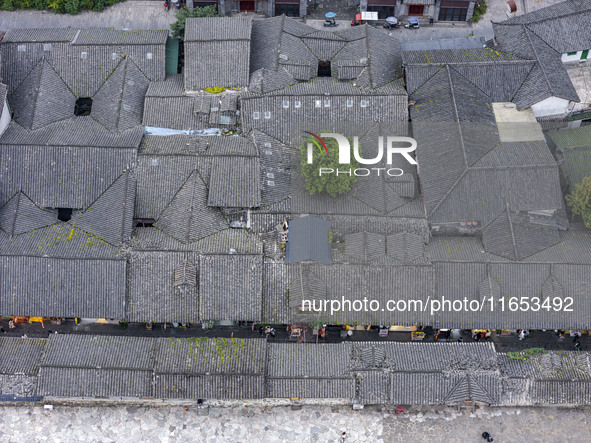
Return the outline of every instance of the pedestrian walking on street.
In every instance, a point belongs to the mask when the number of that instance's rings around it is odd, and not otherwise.
[[[575,350],[580,351],[582,351],[580,342],[578,341],[576,341],[574,346]]]
[[[342,432],[341,436],[339,440],[339,443],[345,443],[345,441],[347,436],[346,432]]]

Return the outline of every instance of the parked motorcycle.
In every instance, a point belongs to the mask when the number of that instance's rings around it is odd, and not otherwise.
[[[408,23],[403,26],[407,29],[419,29],[419,19],[416,17],[408,17]]]
[[[398,21],[396,17],[389,17],[385,19],[387,20],[386,21],[383,26],[383,27],[387,29],[394,29],[399,28],[402,24],[402,23]]]
[[[335,20],[336,14],[337,13],[331,12],[329,12],[325,14],[325,18],[324,27],[334,27],[338,26],[338,22],[337,24]]]
[[[180,9],[180,0],[172,0],[172,2],[176,8],[176,9]]]

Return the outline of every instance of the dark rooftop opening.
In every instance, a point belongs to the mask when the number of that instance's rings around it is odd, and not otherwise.
[[[318,63],[318,77],[331,77],[331,62],[328,60],[320,60]]]
[[[76,116],[85,116],[90,115],[92,107],[92,98],[86,97],[81,97],[76,100],[74,114]]]
[[[151,227],[154,225],[155,221],[154,219],[150,219],[144,218],[145,219],[138,218],[133,220],[133,226],[136,227]]]
[[[70,220],[71,218],[73,209],[71,208],[57,208],[58,210],[58,219],[61,221],[66,222]]]

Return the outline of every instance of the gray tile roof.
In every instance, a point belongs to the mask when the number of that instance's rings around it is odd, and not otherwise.
[[[505,402],[509,404],[558,405],[587,405],[591,403],[591,373],[589,369],[590,356],[588,352],[551,351],[546,353],[527,357],[523,360],[514,359],[505,354],[499,354],[499,361],[501,365],[501,373],[505,381],[504,391]]]
[[[0,201],[5,202],[12,198],[16,192],[22,190],[34,203],[43,208],[63,208],[86,209],[116,180],[135,158],[135,151],[131,149],[79,147],[8,145],[0,144],[0,169],[2,173],[3,191],[0,195]],[[84,168],[79,167],[84,164]]]
[[[41,60],[9,97],[9,104],[14,113],[13,119],[26,129],[38,129],[49,124],[73,117],[76,98],[51,65],[45,60]]]
[[[120,131],[132,128],[142,123],[144,97],[148,88],[149,81],[132,60],[125,57],[93,97],[93,104],[91,116],[112,131]]]
[[[210,18],[191,18],[187,20],[185,35],[185,47],[186,59],[184,71],[185,75],[185,90],[196,90],[211,87],[239,87],[248,85],[250,56],[250,38],[252,22],[249,17],[236,17]]]
[[[569,0],[536,10],[499,23],[493,23],[496,29],[506,26],[516,26],[525,25],[529,30],[537,35],[560,53],[564,53],[588,49],[589,35],[588,21],[591,16],[591,3],[587,0]]]
[[[558,167],[545,146],[534,144],[511,144],[511,149],[516,155],[509,156],[501,151],[509,149],[500,139],[488,96],[447,65],[432,77],[410,97],[418,102],[411,108],[414,136],[418,144],[417,151],[422,189],[428,216],[433,223],[477,220],[485,226],[503,211],[507,203],[516,210],[551,209],[561,209],[563,205],[558,177]],[[438,140],[438,149],[433,149],[434,140]],[[528,191],[516,194],[515,188]],[[440,143],[442,139],[447,140],[443,148]],[[535,155],[536,151],[543,155]]]
[[[379,309],[375,311],[362,309],[361,311],[345,308],[335,312],[331,315],[330,311],[312,312],[299,312],[302,306],[302,300],[316,301],[323,300],[341,300],[343,296],[352,303],[356,300],[362,300],[367,294],[371,294],[371,299],[378,300],[382,308],[390,299],[403,300],[420,300],[424,303],[435,294],[434,278],[431,266],[425,265],[398,266],[394,265],[371,265],[373,266],[346,264],[320,265],[294,265],[289,266],[289,305],[292,310],[292,322],[303,321],[321,321],[331,324],[370,324],[425,325],[433,323],[430,313],[419,309],[413,310],[391,312]]]
[[[0,311],[4,315],[79,318],[124,318],[126,265],[125,260],[106,259],[85,259],[0,255],[0,284],[2,295],[0,299]],[[26,276],[22,273],[26,268]]]
[[[302,130],[322,132],[329,125],[336,128],[351,129],[351,124],[368,125],[383,122],[393,125],[397,122],[407,122],[408,118],[407,99],[406,95],[398,83],[391,83],[380,90],[371,91],[354,86],[348,83],[328,78],[319,77],[309,82],[304,82],[263,95],[245,93],[241,98],[241,114],[243,129],[247,132],[258,130],[284,143],[289,143],[302,136]],[[320,107],[316,104],[320,100]]]
[[[435,262],[434,266],[436,291],[439,297],[444,297],[448,300],[472,300],[485,301],[482,311],[441,312],[435,315],[431,323],[440,327],[514,329],[522,328],[539,329],[557,329],[582,328],[588,323],[583,313],[589,309],[586,292],[591,282],[587,274],[591,270],[588,265],[525,263],[499,263]],[[548,298],[560,297],[563,301],[568,297],[572,298],[572,302],[568,302],[572,311],[548,309],[513,310],[507,305],[512,297],[526,297],[533,302],[533,298],[539,299],[541,304]],[[491,307],[490,298],[491,294],[498,298],[495,294],[505,297],[505,307],[495,301]]]
[[[38,365],[41,358],[44,347],[46,343],[46,339],[34,338],[1,337],[0,340],[0,346],[3,352],[3,357],[0,363],[0,374],[13,375],[17,374],[34,375],[38,373]]]
[[[523,109],[546,98],[553,96],[576,102],[580,101],[567,72],[562,63],[561,56],[563,52],[571,52],[560,48],[553,47],[547,42],[554,39],[549,38],[538,28],[537,33],[526,24],[514,23],[508,21],[498,24],[492,23],[495,34],[495,39],[498,43],[498,48],[503,51],[512,53],[523,58],[536,61],[532,69],[513,100],[517,105],[519,109]],[[560,40],[566,41],[571,38],[557,36]]]
[[[128,241],[131,236],[135,194],[136,194],[136,182],[129,172],[125,172],[110,185],[101,196],[84,211],[73,216],[70,223],[86,232],[110,243],[119,246]]]
[[[227,320],[260,321],[262,317],[262,255],[206,255],[201,257],[199,265],[199,310],[201,318],[205,320]]]
[[[207,189],[197,171],[193,171],[189,177],[160,215],[155,226],[182,242],[193,242],[226,228],[229,225],[218,210],[207,206]]]
[[[290,220],[287,249],[286,263],[297,263],[303,261],[313,261],[318,263],[331,264],[330,244],[328,240],[328,232],[330,228],[330,222],[320,218],[312,216],[306,216]]]
[[[155,369],[155,396],[159,398],[226,399],[252,399],[265,397],[266,343],[261,339],[183,339],[172,338],[168,339],[158,339],[158,348]]]
[[[154,44],[165,45],[169,32],[168,30],[124,30],[109,28],[90,28],[88,29],[82,29],[77,33],[72,41],[72,45],[143,45]]]
[[[39,390],[42,395],[61,397],[137,397],[144,398],[152,396],[152,374],[155,340],[150,338],[76,335],[61,335],[50,335],[40,366],[39,379]]]
[[[232,91],[216,94],[205,93],[184,95],[182,75],[170,75],[163,81],[151,82],[145,97],[143,123],[148,126],[161,127],[176,129],[204,129],[214,127],[232,127],[236,125],[237,117],[237,93]]]
[[[223,156],[217,156],[213,159],[208,192],[208,206],[244,208],[258,207],[261,203],[260,177],[259,157],[246,157],[231,155],[225,155]]]
[[[560,242],[560,237],[556,228],[546,227],[531,223],[527,213],[516,213],[512,211],[506,211],[502,213],[485,228],[483,234],[483,240],[486,251],[498,255],[514,260],[521,260]]]
[[[22,192],[17,192],[0,210],[0,228],[10,236],[15,236],[30,231],[48,226],[58,222],[56,214],[48,211],[45,211],[38,207]]]
[[[335,79],[356,81],[358,85],[370,89],[381,87],[401,77],[400,46],[397,40],[365,25],[354,31],[348,32],[341,31],[333,32],[315,29],[288,17],[283,16],[253,22],[250,71],[251,75],[250,91],[262,93],[286,87],[292,84],[294,80],[305,81],[317,77],[319,60],[330,60],[332,75]]]
[[[135,251],[130,254],[127,278],[128,284],[127,319],[132,322],[177,323],[196,323],[200,320],[199,309],[199,291],[197,278],[192,284],[174,285],[174,273],[182,264],[188,262],[199,267],[199,254],[194,252],[146,251]]]
[[[348,368],[350,349],[348,343],[334,344],[321,344],[269,343],[268,348],[268,397],[275,398],[335,398],[352,399],[355,395],[355,382]]]

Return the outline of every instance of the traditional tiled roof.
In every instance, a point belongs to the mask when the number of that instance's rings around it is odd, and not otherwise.
[[[435,293],[451,301],[467,299],[469,303],[475,300],[484,305],[482,311],[473,309],[466,311],[442,312],[435,315],[431,323],[438,327],[513,329],[523,328],[538,329],[552,329],[585,328],[588,322],[584,314],[590,307],[585,288],[591,284],[591,267],[587,265],[533,263],[442,262],[434,262]],[[567,310],[561,310],[559,317],[553,309],[542,308],[516,311],[508,306],[511,296],[519,300],[523,297],[535,304],[534,298],[539,300],[540,306],[545,302],[550,303],[556,296],[570,304]],[[499,297],[505,297],[505,307],[498,301]],[[493,295],[493,303],[489,302]]]
[[[265,382],[266,350],[265,341],[261,339],[228,339],[224,338],[208,339],[185,339],[172,338],[168,339],[158,339],[155,371],[155,397],[177,399],[203,399],[207,398],[226,399],[252,399],[265,397]]]
[[[186,23],[185,38],[185,46],[186,60],[184,69],[186,90],[195,90],[213,87],[239,87],[248,85],[250,56],[250,38],[252,23],[251,18],[238,16],[236,17],[210,18],[189,18]]]
[[[38,373],[38,365],[46,342],[44,339],[30,338],[2,337],[0,340],[0,347],[3,351],[3,358],[0,362],[0,374],[12,374],[35,375]]]
[[[33,230],[54,224],[58,222],[56,215],[50,211],[45,211],[38,207],[22,192],[17,192],[0,210],[0,228],[10,236],[18,235]]]
[[[523,212],[518,213],[508,210],[502,213],[485,228],[483,234],[484,247],[486,251],[514,260],[521,260],[536,253],[560,242],[558,231],[556,228],[542,226],[531,222],[527,213]]]
[[[231,254],[229,255],[206,255],[201,257],[199,272],[199,309],[201,318],[208,320],[227,320],[260,321],[262,317],[262,255],[245,255]]]
[[[347,343],[335,344],[316,344],[274,343],[269,345],[268,352],[268,397],[275,398],[341,398],[351,400],[355,395],[355,381],[348,368],[350,349]]]
[[[105,336],[61,335],[51,335],[45,348],[39,375],[39,393],[46,396],[64,397],[152,397],[152,371],[155,352],[155,340],[150,338]]]
[[[292,322],[305,321],[309,322],[322,321],[328,324],[391,324],[404,325],[431,324],[433,320],[429,312],[418,309],[402,311],[362,310],[342,309],[332,313],[323,309],[318,312],[300,312],[303,300],[316,301],[317,309],[320,300],[340,300],[344,296],[353,303],[357,300],[361,301],[368,293],[384,307],[389,300],[419,300],[424,306],[434,293],[434,279],[432,267],[428,265],[374,265],[370,266],[355,264],[312,265],[293,264],[289,266],[289,305],[292,310]]]
[[[4,337],[0,339],[0,346],[3,352],[3,358],[0,364],[0,399],[3,401],[23,400],[28,401],[37,401],[41,399],[37,395],[37,375],[39,370],[38,366],[46,340],[47,339]]]
[[[261,206],[260,177],[259,161],[258,157],[247,157],[232,155],[224,155],[222,156],[217,156],[213,159],[208,192],[208,206],[221,207],[249,208]]]
[[[126,307],[128,320],[132,322],[158,322],[196,323],[200,320],[199,309],[199,291],[197,278],[192,284],[175,286],[174,275],[179,266],[188,262],[197,267],[199,266],[199,253],[187,252],[153,251],[135,251],[130,254],[128,275],[129,299]]]
[[[238,102],[238,95],[234,90],[218,94],[204,93],[185,95],[183,88],[183,75],[170,75],[165,81],[151,82],[145,97],[143,123],[148,126],[187,130],[192,129],[204,129],[214,127],[236,127]]]
[[[486,226],[504,210],[507,204],[517,210],[543,210],[561,209],[563,205],[558,177],[558,168],[547,147],[542,141],[512,142],[501,141],[490,98],[459,73],[446,65],[410,96],[417,102],[411,108],[414,136],[418,144],[417,149],[422,191],[428,216],[433,223],[476,220]],[[515,189],[522,190],[516,194]]]
[[[301,136],[303,130],[314,132],[326,130],[327,125],[334,129],[351,129],[351,125],[370,125],[379,122],[388,122],[391,126],[397,122],[406,122],[408,114],[406,95],[399,82],[392,82],[380,89],[374,91],[363,89],[346,82],[322,77],[310,81],[301,83],[263,95],[248,93],[241,96],[241,115],[244,131],[258,130],[284,143],[290,143],[293,138]]]
[[[360,86],[370,89],[378,88],[393,81],[401,76],[400,63],[400,46],[396,40],[368,26],[362,26],[350,32],[340,31],[333,32],[315,29],[284,16],[253,22],[250,70],[251,74],[250,91],[262,93],[284,88],[291,85],[296,81],[308,81],[318,76],[318,61],[331,61],[331,76],[340,80],[354,81]]]
[[[565,53],[588,49],[590,33],[588,23],[591,16],[591,2],[587,0],[568,0],[530,12],[499,23],[493,23],[494,30],[500,29],[504,26],[526,27],[529,31],[535,34],[560,53]]]
[[[515,98],[515,102],[520,109],[527,107],[546,98],[553,96],[578,102],[579,98],[561,61],[561,54],[569,52],[588,49],[589,32],[586,24],[591,16],[591,4],[586,0],[582,2],[568,1],[499,23],[493,23],[496,41],[500,49],[537,62],[526,82],[529,86],[524,85]],[[566,29],[577,29],[577,32],[570,32]]]
[[[503,399],[506,404],[513,405],[531,404],[536,405],[586,405],[591,403],[590,391],[591,387],[590,356],[588,352],[551,351],[529,356],[524,354],[521,358],[513,358],[506,354],[500,354],[501,373],[504,379],[503,386]]]
[[[207,206],[207,189],[198,172],[194,170],[160,215],[155,226],[175,238],[183,242],[193,242],[226,228],[229,225],[218,210]]]
[[[73,225],[114,245],[121,245],[131,237],[134,202],[136,191],[136,182],[129,172],[124,172],[121,176],[114,181],[97,200],[90,205],[86,210],[73,216],[70,222]]]
[[[65,257],[41,257],[13,255],[2,255],[0,259],[0,284],[2,295],[0,299],[0,311],[2,315],[79,318],[124,318],[126,261],[119,259],[80,259]],[[22,271],[26,269],[26,276]]]

